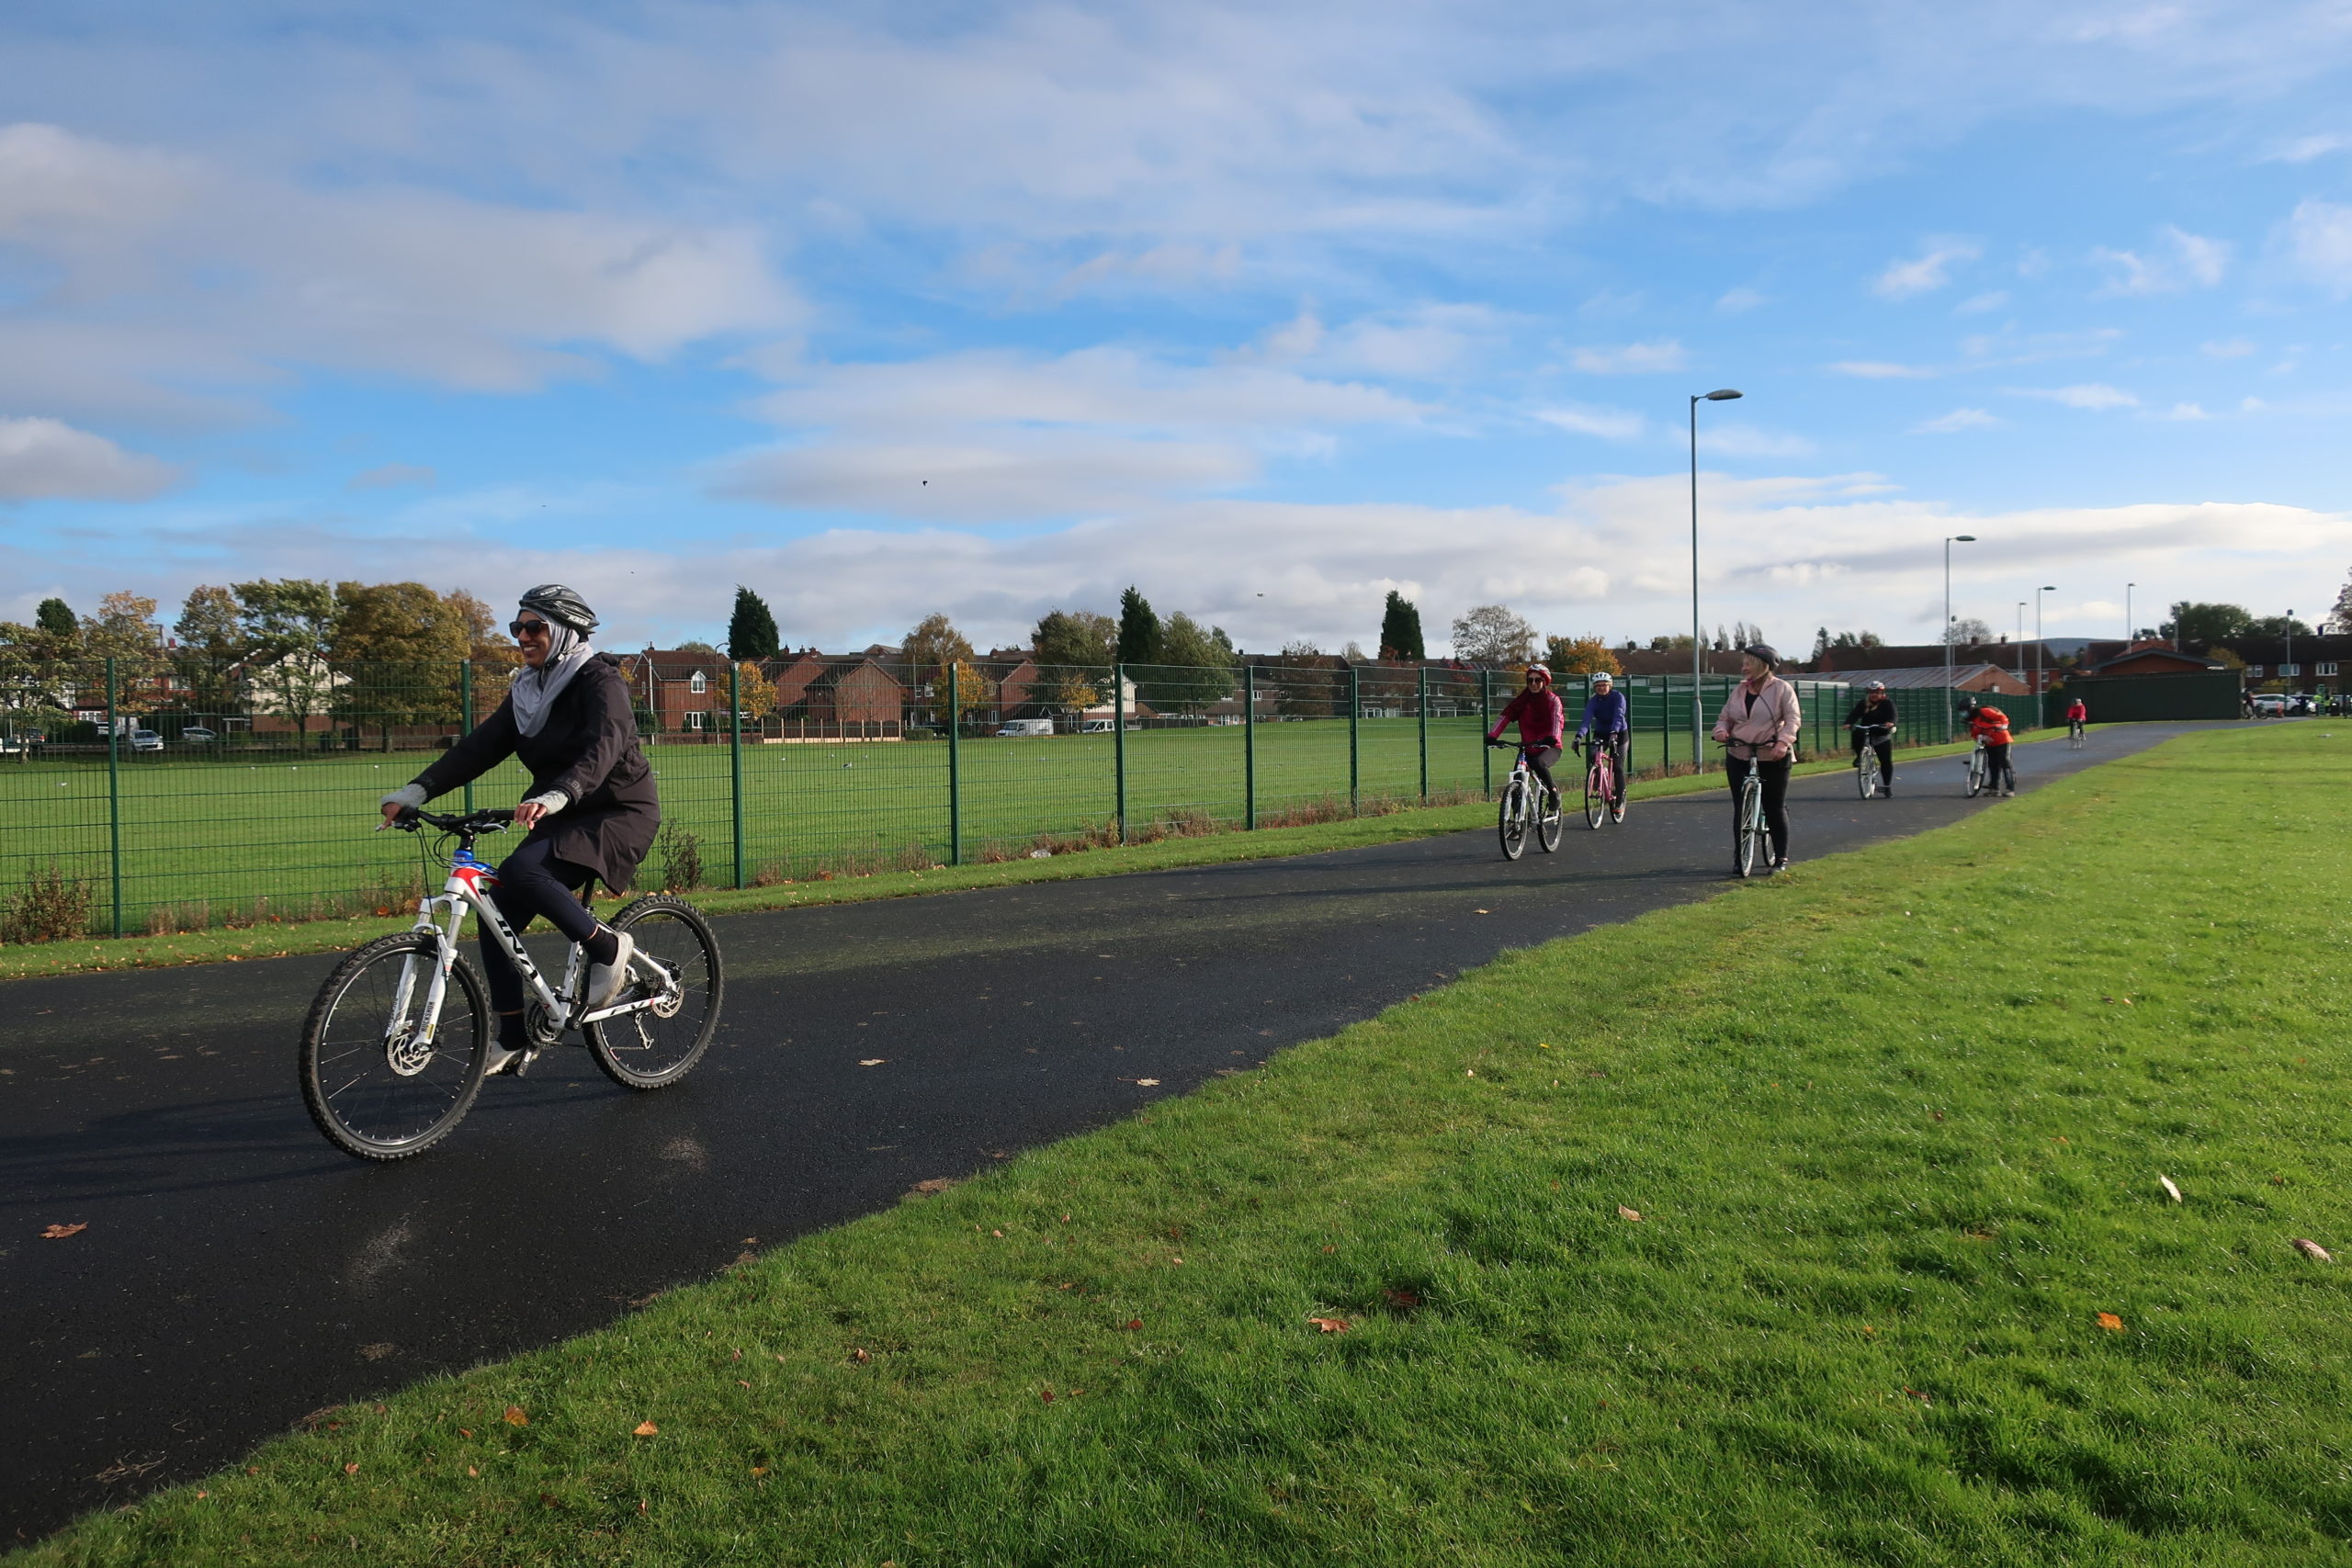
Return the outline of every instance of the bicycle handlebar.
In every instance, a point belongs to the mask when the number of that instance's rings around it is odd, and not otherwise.
[[[415,831],[421,824],[442,831],[465,835],[475,835],[501,831],[512,823],[515,814],[514,808],[488,808],[455,815],[431,812],[420,807],[402,807],[391,824],[400,830]]]

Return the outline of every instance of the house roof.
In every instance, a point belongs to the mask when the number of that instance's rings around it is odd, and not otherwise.
[[[2223,670],[2227,667],[2220,661],[2198,655],[2183,653],[2166,645],[2144,644],[2090,666],[2080,673],[2095,676],[2101,672],[2120,666],[2143,664],[2152,662],[2169,663],[2179,666],[2184,673]]]
[[[1812,661],[1820,672],[1868,671],[1879,675],[1889,670],[1935,667],[1940,672],[1946,654],[1942,644],[1826,649]],[[1957,645],[1951,650],[1954,665],[1991,664],[2008,671],[2039,667],[2047,670],[2060,666],[2067,657],[2049,642],[2003,640]]]
[[[1945,686],[1948,677],[1946,667],[1940,664],[1905,668],[1877,668],[1862,671],[1835,672],[1854,688],[1865,687],[1871,680],[1883,681],[1890,689],[1921,689]],[[1986,661],[1955,664],[1949,672],[1949,679],[1955,687],[1965,686],[1969,681],[1984,681],[1989,676],[2016,685],[2015,677],[2007,668]],[[2026,694],[2020,690],[2004,694]]]

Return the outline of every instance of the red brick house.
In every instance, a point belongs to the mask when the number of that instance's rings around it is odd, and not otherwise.
[[[642,726],[650,715],[650,734],[671,738],[712,738],[727,732],[730,663],[725,655],[692,649],[658,649],[650,647],[640,653],[623,656],[623,673],[629,682]]]

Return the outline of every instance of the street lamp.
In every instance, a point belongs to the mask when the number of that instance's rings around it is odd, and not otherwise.
[[[2127,652],[2136,637],[2136,631],[2133,625],[2131,606],[2132,591],[2136,586],[2136,582],[2127,582],[2126,592],[2126,635],[2124,640],[2125,649]]]
[[[2041,594],[2055,591],[2054,585],[2043,585],[2035,591],[2036,641],[2034,660],[2034,678],[2032,689],[2036,698],[2035,717],[2037,728],[2041,716],[2043,655],[2043,627]]]
[[[1691,728],[1694,773],[1702,771],[1702,659],[1700,620],[1698,536],[1698,474],[1696,456],[1696,403],[1701,400],[1718,401],[1738,400],[1744,395],[1736,389],[1720,389],[1705,394],[1692,394],[1690,398],[1691,572],[1693,683]]]
[[[2019,600],[2017,604],[2017,612],[2014,652],[2023,652],[2022,620],[2027,603]],[[2019,671],[2019,678],[2023,679],[2023,663],[2020,660]]]
[[[2292,650],[2292,637],[2293,613],[2290,607],[2286,612],[2282,629],[2285,637],[2285,655],[2283,664],[2290,667],[2293,666]],[[2300,675],[2287,676],[2287,689],[2290,694],[2299,688]]]
[[[1944,708],[1943,739],[1948,744],[1951,739],[1951,694],[1953,679],[1952,624],[1951,592],[1951,546],[1956,542],[1975,542],[1974,536],[1951,536],[1943,539],[1944,567],[1944,615],[1943,637],[1946,651],[1946,679]]]

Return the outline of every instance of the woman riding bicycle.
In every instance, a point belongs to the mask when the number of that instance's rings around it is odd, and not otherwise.
[[[1545,665],[1534,662],[1526,670],[1523,687],[1507,705],[1487,735],[1487,742],[1494,742],[1507,725],[1516,718],[1530,765],[1545,788],[1545,815],[1556,807],[1557,789],[1549,768],[1561,758],[1565,716],[1563,703],[1551,688],[1551,673]]]
[[[599,620],[572,589],[549,583],[528,591],[511,626],[525,662],[497,710],[411,782],[381,800],[385,821],[475,779],[512,754],[531,772],[532,782],[514,818],[529,834],[499,867],[492,902],[516,935],[543,915],[591,961],[586,1012],[614,1004],[628,985],[633,942],[597,920],[574,895],[595,879],[616,891],[626,889],[654,839],[661,819],[654,777],[640,750],[628,686],[614,656],[597,653],[587,640]],[[480,936],[482,965],[499,1022],[499,1038],[487,1072],[510,1071],[529,1046],[521,977],[486,928]]]
[[[1785,797],[1793,761],[1794,741],[1802,727],[1801,708],[1793,687],[1773,673],[1781,658],[1770,646],[1758,642],[1743,649],[1743,681],[1733,689],[1713,727],[1713,739],[1727,745],[1726,772],[1736,806],[1751,771],[1759,780],[1774,872],[1786,870],[1790,863],[1790,829]]]
[[[1870,681],[1865,695],[1853,705],[1847,720],[1851,737],[1856,767],[1863,766],[1863,753],[1866,746],[1874,753],[1880,774],[1880,795],[1891,796],[1893,774],[1893,739],[1898,728],[1898,713],[1883,679]]]
[[[1604,671],[1592,674],[1589,694],[1576,732],[1577,740],[1590,737],[1609,749],[1613,763],[1614,796],[1610,805],[1622,807],[1625,795],[1630,737],[1629,710],[1626,696],[1614,689],[1612,674]]]

